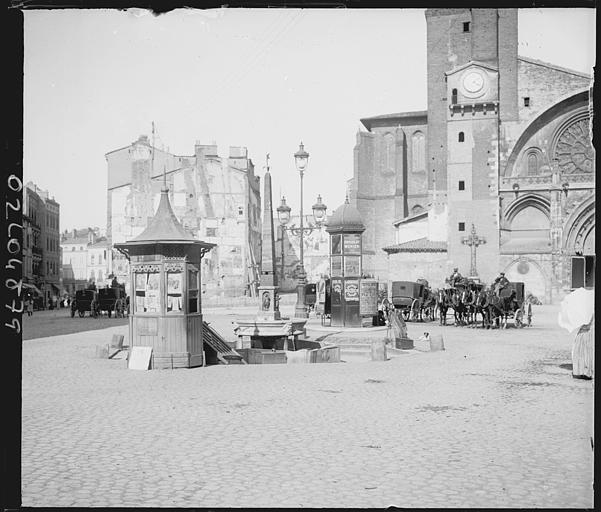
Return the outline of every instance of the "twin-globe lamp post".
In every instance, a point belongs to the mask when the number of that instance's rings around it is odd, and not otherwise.
[[[306,275],[304,267],[304,232],[311,233],[315,228],[315,226],[304,227],[303,202],[303,177],[308,163],[309,153],[305,151],[303,143],[301,142],[298,150],[294,155],[296,167],[300,175],[300,227],[285,227],[290,220],[290,216],[291,208],[287,205],[284,196],[281,200],[281,205],[277,208],[278,218],[280,224],[283,230],[288,230],[300,237],[300,267],[298,275],[297,294],[297,300],[295,308],[295,317],[300,318],[308,318],[307,307],[305,301],[305,293]],[[317,199],[317,203],[312,206],[314,220],[318,228],[325,223],[327,206],[323,203],[320,194]],[[284,256],[282,249],[282,262]]]

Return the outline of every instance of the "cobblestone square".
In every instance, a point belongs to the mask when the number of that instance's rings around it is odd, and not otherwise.
[[[556,326],[557,306],[537,306],[532,328],[486,331],[433,324],[408,323],[409,335],[416,339],[425,331],[444,334],[445,352],[408,351],[385,362],[349,362],[336,364],[216,366],[192,369],[144,371],[127,370],[126,361],[94,359],[96,345],[110,342],[113,333],[127,334],[127,326],[24,341],[22,392],[22,506],[69,507],[151,506],[164,507],[539,507],[581,508],[593,506],[593,382],[573,379],[569,368],[572,337]],[[207,311],[204,317],[225,334],[234,312],[223,309]]]

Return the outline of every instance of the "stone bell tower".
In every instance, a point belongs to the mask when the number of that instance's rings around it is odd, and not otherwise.
[[[428,181],[433,207],[447,210],[447,234],[449,267],[458,266],[465,274],[470,267],[470,250],[462,241],[474,223],[477,233],[487,239],[487,243],[479,248],[479,273],[486,282],[498,272],[499,260],[499,208],[498,189],[500,150],[502,143],[502,122],[517,120],[517,9],[427,9],[426,14],[427,23],[428,81]]]

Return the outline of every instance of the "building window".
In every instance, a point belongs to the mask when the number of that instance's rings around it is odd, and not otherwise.
[[[538,158],[536,154],[537,153],[531,153],[528,155],[527,166],[527,174],[530,176],[537,175],[538,173]]]
[[[463,22],[463,32],[470,32],[470,22]]]
[[[458,231],[462,232],[465,231],[465,223],[463,222],[459,222],[458,225]]]
[[[464,132],[459,132],[458,137],[458,142],[464,142],[465,138],[465,136]]]
[[[530,97],[525,97],[523,98],[524,106],[525,107],[530,107]]]
[[[458,183],[458,190],[462,191],[465,190],[465,182],[462,180],[461,179]]]
[[[106,261],[106,250],[103,251],[104,258]]]
[[[94,265],[95,263],[95,255],[91,255],[91,265]]]
[[[206,230],[206,236],[211,237],[216,237],[217,235],[217,228],[211,228],[207,227]]]
[[[244,211],[243,207],[239,206],[238,209],[238,214],[239,216],[243,216],[244,215]]]
[[[384,137],[384,152],[383,159],[384,157],[383,166],[383,172],[395,172],[395,141],[394,137],[391,133],[387,133]]]
[[[72,247],[72,252],[75,251],[75,246]]]
[[[412,137],[412,167],[411,171],[416,172],[425,171],[425,138],[423,132],[415,132]]]
[[[457,104],[457,97],[458,93],[456,88],[454,88],[453,90],[452,88],[451,103],[453,104]]]

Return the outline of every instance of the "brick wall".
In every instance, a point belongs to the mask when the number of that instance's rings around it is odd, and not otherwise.
[[[388,288],[390,289],[390,282],[398,280],[403,281],[415,281],[421,278],[426,279],[432,288],[438,288],[443,286],[445,278],[449,276],[452,270],[447,258],[447,254],[442,252],[404,252],[387,255],[388,278],[389,284]]]
[[[572,73],[547,65],[523,58],[518,59],[518,94],[519,116],[521,123],[531,120],[549,107],[562,97],[572,92],[588,87],[591,82],[590,78],[585,77],[578,73]],[[530,107],[524,107],[524,97],[530,97]]]

